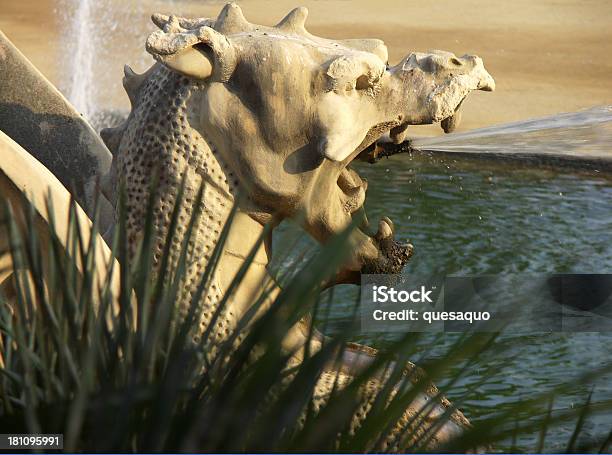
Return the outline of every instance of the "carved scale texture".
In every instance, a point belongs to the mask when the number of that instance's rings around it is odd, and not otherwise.
[[[380,448],[382,452],[398,453],[408,445],[416,442],[426,432],[426,425],[421,425],[426,422],[430,424],[435,422],[427,422],[427,417],[415,418],[416,412],[413,408],[407,408],[402,415],[385,437],[380,442]],[[383,381],[376,379],[372,379],[365,382],[359,389],[361,400],[352,418],[348,431],[350,435],[355,435],[372,409],[377,397],[384,387]],[[313,397],[313,409],[315,413],[320,411],[327,403],[335,382],[337,388],[342,391],[354,378],[350,375],[342,372],[324,371],[317,384],[317,391]],[[394,388],[389,394],[387,401],[391,402],[397,395],[397,389]],[[434,447],[438,439],[434,437],[432,443]]]
[[[170,251],[170,266],[176,266],[187,228],[193,212],[196,197],[201,184],[204,189],[201,212],[188,245],[186,281],[182,287],[178,306],[184,317],[192,304],[201,305],[200,335],[207,326],[222,297],[218,277],[215,273],[201,302],[193,302],[193,296],[230,212],[239,185],[232,173],[206,141],[190,124],[197,119],[190,99],[202,88],[198,84],[160,66],[140,87],[120,143],[116,168],[117,174],[126,187],[127,223],[128,244],[133,255],[143,232],[151,182],[156,171],[160,175],[154,198],[154,230],[156,234],[153,253],[154,268],[158,269],[173,210],[183,177],[186,173],[186,187],[180,210],[177,229]],[[209,339],[213,341],[208,352],[212,357],[216,351],[215,347],[232,332],[236,323],[235,316],[229,308],[217,321]],[[199,341],[199,334],[194,341]]]
[[[427,411],[417,415],[419,408],[408,406],[391,427],[385,437],[381,439],[380,446],[376,449],[386,453],[399,453],[408,446],[424,441],[420,439],[427,433],[428,429],[435,425],[438,418],[435,414],[431,415]],[[315,386],[312,402],[312,408],[315,414],[324,408],[328,403],[333,389],[343,390],[354,380],[354,376],[343,371],[326,369],[321,374]],[[374,405],[377,396],[385,386],[385,382],[381,378],[377,377],[369,380],[359,387],[360,402],[355,411],[347,429],[350,435],[354,435],[359,429]],[[416,385],[419,380],[418,374],[413,374],[414,364],[407,363],[401,379],[389,393],[388,402],[392,401],[396,396],[403,382],[409,381]],[[452,405],[445,397],[441,397],[436,385],[430,384],[421,391],[432,400],[436,400],[443,408],[448,409]],[[468,427],[469,423],[465,417],[457,412],[453,412],[449,415],[449,420],[461,426]],[[428,449],[433,450],[440,444],[440,434],[430,435],[431,439],[427,445]],[[296,377],[293,372],[285,377],[285,385],[289,385],[290,381]],[[298,419],[301,426],[305,424],[306,412]],[[299,361],[290,365],[295,368],[299,366]],[[272,394],[278,393],[273,389]]]

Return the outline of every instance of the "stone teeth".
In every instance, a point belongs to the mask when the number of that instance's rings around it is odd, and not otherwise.
[[[445,133],[450,133],[454,132],[459,125],[461,121],[462,117],[462,111],[461,107],[463,102],[463,99],[458,105],[455,110],[454,114],[446,118],[441,121],[441,126]]]
[[[455,112],[452,116],[448,117],[441,122],[441,126],[445,133],[449,133],[454,132],[459,125],[461,121],[461,110]]]

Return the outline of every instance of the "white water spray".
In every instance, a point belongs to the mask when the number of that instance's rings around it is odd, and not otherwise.
[[[158,8],[153,0],[60,0],[59,8],[63,13],[65,26],[63,30],[63,60],[61,64],[63,73],[61,89],[75,108],[96,128],[109,126],[128,112],[129,104],[121,84],[124,64],[128,64],[138,71],[144,71],[153,62],[144,50],[144,44],[147,36],[154,28],[150,21],[150,14]],[[164,9],[174,10],[175,5],[172,0],[163,1]]]
[[[93,80],[95,49],[92,34],[92,0],[81,0],[76,2],[76,13],[70,25],[69,36],[71,36],[75,47],[74,52],[70,56],[69,65],[67,69],[71,78],[68,98],[79,112],[87,118],[91,119],[94,113],[93,107],[92,92],[94,86]]]
[[[431,138],[416,138],[410,143],[414,147],[424,151],[496,156],[503,157],[528,158],[539,157],[544,158],[580,160],[592,163],[605,165],[608,169],[612,160],[609,147],[612,142],[612,106],[601,106],[573,113],[559,114],[548,117],[532,119]]]

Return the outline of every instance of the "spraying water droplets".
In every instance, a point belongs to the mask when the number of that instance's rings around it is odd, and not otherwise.
[[[121,86],[122,72],[123,65],[127,62],[139,71],[143,71],[153,62],[144,50],[144,40],[150,31],[148,6],[144,2],[111,0],[59,0],[58,11],[63,17],[62,43],[63,49],[60,65],[63,72],[59,86],[61,91],[82,115],[97,128],[110,125],[109,114],[126,114],[128,110],[128,101]],[[165,6],[176,9],[173,0],[165,0]]]

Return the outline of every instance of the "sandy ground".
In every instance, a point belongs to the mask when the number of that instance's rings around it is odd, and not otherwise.
[[[477,0],[440,0],[433,2],[421,2],[394,0],[282,0],[278,1],[246,0],[239,3],[250,22],[274,24],[293,7],[302,4],[310,10],[307,26],[311,33],[333,38],[376,37],[383,39],[389,47],[391,64],[413,50],[444,49],[458,54],[475,53],[482,57],[488,70],[496,79],[497,89],[494,93],[476,92],[466,102],[461,130],[575,110],[612,103],[612,1],[605,0],[511,0],[488,2]],[[61,89],[67,88],[65,41],[70,6],[85,0],[0,0],[0,29]],[[107,18],[97,33],[103,36],[104,58],[96,59],[101,82],[106,77],[119,83],[123,62],[136,63],[136,69],[144,69],[143,44],[148,30],[153,30],[145,18],[153,11],[176,12],[184,15],[216,16],[223,3],[215,1],[97,0],[107,11],[115,9],[118,26],[110,28]],[[104,93],[102,101],[120,107],[126,107],[126,99],[116,83]],[[439,134],[440,128],[416,127],[415,134]],[[67,12],[63,12],[63,5],[69,5]]]

